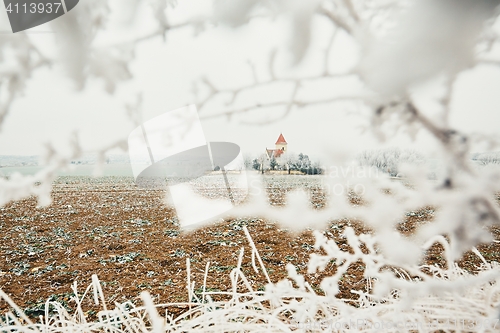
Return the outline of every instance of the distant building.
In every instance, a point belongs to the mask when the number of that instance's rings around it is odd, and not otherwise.
[[[280,134],[275,144],[275,149],[270,149],[266,148],[266,155],[268,159],[272,159],[273,156],[276,160],[283,156],[282,155],[286,153],[287,149],[287,143],[283,135],[284,134]]]

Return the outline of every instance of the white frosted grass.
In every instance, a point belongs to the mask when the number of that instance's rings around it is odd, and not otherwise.
[[[484,133],[467,135],[449,121],[460,104],[473,111],[475,97],[469,94],[463,102],[455,99],[464,89],[456,90],[465,72],[480,66],[498,64],[494,51],[498,27],[497,1],[422,0],[418,1],[336,1],[334,6],[328,1],[282,1],[276,6],[261,6],[259,1],[219,1],[205,13],[185,16],[172,25],[166,24],[165,6],[158,6],[137,18],[137,26],[147,21],[166,28],[138,34],[120,42],[128,51],[115,55],[117,26],[102,24],[114,10],[109,10],[107,0],[80,1],[78,12],[50,24],[62,41],[42,52],[29,36],[12,44],[8,38],[0,41],[9,56],[0,65],[15,68],[4,73],[6,90],[0,103],[0,126],[39,68],[55,63],[62,64],[68,77],[82,90],[90,76],[104,79],[106,90],[111,94],[125,79],[132,78],[128,67],[139,42],[162,36],[184,26],[198,27],[226,25],[239,28],[257,14],[259,24],[283,15],[292,18],[290,53],[295,62],[304,61],[304,69],[314,64],[304,54],[325,51],[310,37],[318,35],[313,23],[318,15],[342,32],[361,54],[331,73],[331,52],[337,49],[337,34],[333,35],[325,53],[324,70],[314,75],[300,71],[290,79],[275,66],[274,51],[270,51],[268,80],[259,80],[253,68],[255,82],[241,86],[238,82],[222,90],[216,88],[217,77],[204,77],[195,86],[209,92],[194,95],[201,101],[200,109],[217,108],[216,100],[224,94],[234,95],[219,116],[283,106],[286,115],[293,109],[344,101],[362,105],[361,114],[367,111],[368,128],[377,139],[397,138],[401,131],[413,140],[421,130],[435,139],[437,159],[417,168],[396,166],[396,154],[367,156],[367,160],[394,174],[404,175],[412,185],[411,189],[398,182],[357,174],[330,174],[321,181],[325,188],[325,208],[310,208],[306,190],[288,194],[286,207],[270,207],[265,193],[275,182],[260,186],[259,180],[251,180],[249,202],[231,212],[233,218],[250,216],[275,222],[290,230],[324,227],[337,219],[361,220],[375,235],[356,235],[348,229],[344,234],[354,253],[341,252],[333,240],[325,240],[319,233],[317,246],[327,254],[310,257],[309,272],[316,272],[335,259],[336,273],[322,282],[326,296],[316,294],[310,285],[289,266],[288,270],[297,287],[286,281],[268,285],[265,293],[255,291],[241,292],[238,286],[246,284],[240,269],[231,275],[233,286],[230,292],[219,292],[232,298],[228,302],[213,301],[208,292],[202,303],[195,303],[194,280],[187,283],[190,311],[175,318],[165,313],[161,329],[168,331],[288,331],[292,330],[347,331],[345,327],[316,327],[316,321],[366,320],[374,325],[384,320],[401,320],[407,323],[432,323],[435,319],[441,327],[392,328],[350,327],[351,331],[494,331],[499,329],[475,325],[471,328],[452,326],[448,320],[496,320],[499,314],[498,265],[485,263],[477,276],[458,269],[454,261],[479,244],[494,241],[488,227],[500,225],[500,212],[497,201],[500,190],[500,175],[496,153],[474,155],[477,164],[489,164],[483,167],[469,162],[471,150],[477,144],[487,144],[490,149],[498,149],[498,137]],[[167,305],[152,305],[147,295],[143,295],[144,307],[115,304],[113,309],[107,304],[98,280],[94,277],[83,298],[88,297],[103,308],[97,322],[86,322],[80,299],[75,300],[76,311],[69,315],[58,302],[47,302],[56,309],[55,314],[46,313],[37,324],[27,320],[6,295],[1,295],[18,314],[5,313],[2,331],[36,332],[145,332],[159,329],[158,319]],[[84,152],[76,136],[66,141],[72,153],[66,157],[47,145],[46,167],[32,176],[13,175],[0,179],[0,205],[35,195],[40,206],[50,205],[51,186],[58,173]],[[349,303],[335,298],[342,273],[357,260],[364,262],[368,293],[353,290],[360,298]],[[236,97],[244,90],[258,91],[281,81],[295,83],[294,94],[263,105],[258,97],[242,110]],[[432,221],[423,221],[412,237],[404,238],[394,232],[406,213],[433,206]],[[321,81],[320,90],[329,91],[334,80],[354,74],[361,83],[359,88],[330,95],[324,100],[304,89],[312,82]],[[445,247],[446,269],[420,266],[426,249],[437,242]],[[127,105],[127,113],[134,124],[141,124],[141,96],[137,93],[137,102]],[[128,149],[127,141],[123,139],[99,149],[98,165],[102,167],[105,153],[115,148]],[[352,146],[332,141],[332,155],[342,156]],[[251,245],[253,269],[265,272],[255,247]],[[156,125],[149,123],[148,131],[158,135],[151,138],[157,146],[163,143]],[[362,190],[363,204],[351,204],[353,189]],[[136,0],[130,11],[142,12],[142,5]],[[407,162],[420,162],[410,155],[402,159]],[[214,191],[204,194],[215,199],[219,194]],[[76,57],[59,57],[69,53],[83,55]],[[271,95],[281,95],[278,90],[268,90]],[[432,275],[423,274],[422,268],[430,269]],[[131,159],[143,159],[144,151]],[[332,171],[348,171],[341,166]],[[92,30],[92,38],[83,38]],[[436,179],[429,183],[428,174]]]
[[[197,331],[210,332],[235,331],[256,332],[329,331],[342,332],[346,331],[371,332],[381,328],[386,332],[432,332],[440,330],[495,332],[500,328],[498,321],[500,298],[500,288],[498,282],[500,275],[500,267],[495,264],[487,264],[478,250],[474,251],[484,262],[477,275],[472,275],[449,261],[446,270],[433,266],[403,266],[391,268],[393,273],[380,268],[391,267],[391,261],[376,252],[374,238],[368,234],[355,235],[354,230],[347,228],[344,234],[354,253],[341,251],[334,241],[317,232],[315,248],[324,250],[323,255],[312,254],[308,269],[310,274],[322,270],[334,258],[337,269],[335,274],[324,279],[321,285],[326,295],[318,295],[291,264],[287,266],[290,279],[268,284],[265,292],[255,291],[241,270],[244,248],[240,250],[236,267],[230,272],[231,286],[228,291],[206,293],[209,262],[206,266],[201,298],[194,294],[195,281],[191,281],[189,259],[187,263],[187,280],[188,302],[155,304],[148,291],[141,293],[142,306],[136,306],[129,302],[115,303],[113,310],[107,306],[100,282],[95,275],[81,297],[74,296],[75,308],[71,314],[57,301],[47,301],[45,315],[40,317],[38,323],[32,322],[10,298],[7,294],[0,290],[0,297],[8,303],[14,312],[7,313],[0,324],[0,332],[108,332],[113,333],[176,332]],[[352,290],[360,298],[356,300],[335,298],[339,281],[349,266],[360,260],[366,265],[365,274],[368,291]],[[102,307],[95,322],[87,322],[81,304],[87,296]],[[176,306],[189,307],[188,311],[175,318],[166,309]],[[253,253],[260,260],[259,255],[248,230],[244,229]],[[228,301],[213,301],[213,295],[230,296]],[[261,272],[266,272],[263,262],[258,260]],[[78,295],[76,281],[72,287],[74,294]],[[423,274],[422,268],[426,268],[432,274]],[[48,313],[49,306],[53,307],[54,313]],[[295,288],[289,280],[295,281]]]

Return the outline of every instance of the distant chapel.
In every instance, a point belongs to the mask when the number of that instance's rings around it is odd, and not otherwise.
[[[284,134],[280,134],[275,144],[275,149],[270,149],[266,148],[266,155],[268,159],[272,159],[273,156],[275,159],[279,159],[287,150],[287,143],[283,135]]]

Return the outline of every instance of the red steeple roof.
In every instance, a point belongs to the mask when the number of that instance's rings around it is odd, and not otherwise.
[[[281,133],[280,135],[276,143],[277,144],[281,144],[279,143],[283,144],[281,143],[287,144],[287,143],[283,135]]]

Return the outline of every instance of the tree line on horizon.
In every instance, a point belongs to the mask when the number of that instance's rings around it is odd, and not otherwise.
[[[324,169],[321,167],[319,162],[312,162],[307,154],[300,153],[298,154],[288,154],[282,158],[275,158],[273,155],[270,159],[264,154],[255,158],[245,158],[245,168],[251,170],[256,170],[262,173],[269,171],[287,171],[289,175],[293,171],[299,172],[310,175],[318,175],[324,173]]]

